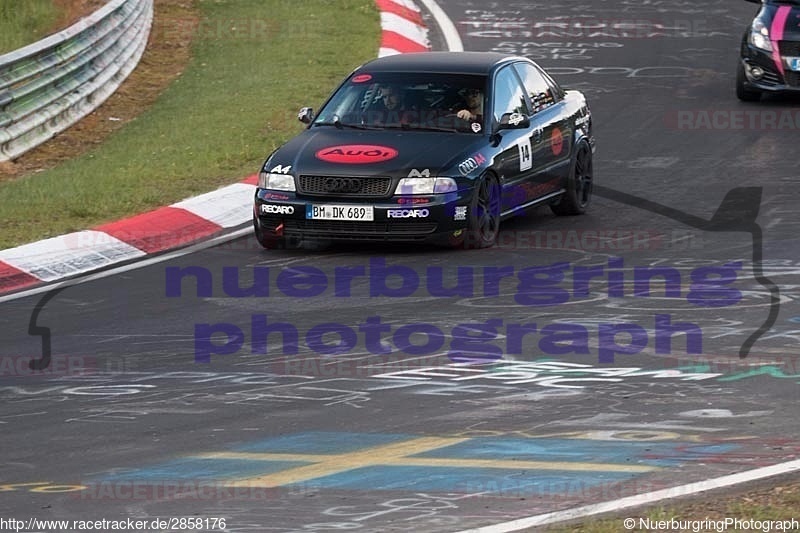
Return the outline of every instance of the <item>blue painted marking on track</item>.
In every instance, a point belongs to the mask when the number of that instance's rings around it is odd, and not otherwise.
[[[671,466],[707,460],[738,449],[737,444],[709,444],[674,441],[645,442],[639,441],[604,441],[587,439],[475,437],[456,444],[414,455],[408,457],[519,461],[570,462],[609,464],[609,472],[600,469],[574,470],[528,469],[505,465],[498,468],[467,465],[463,467],[402,465],[402,458],[393,457],[394,464],[359,467],[317,478],[305,480],[297,484],[356,490],[402,490],[464,492],[483,492],[506,495],[547,495],[576,493],[602,484],[608,486],[637,477],[641,473],[613,471],[614,465]],[[258,459],[211,458],[191,457],[173,460],[147,467],[112,473],[99,479],[106,481],[136,481],[140,482],[232,480],[259,477],[314,463],[313,457],[303,460],[302,454],[327,455],[364,451],[380,446],[415,439],[419,435],[331,432],[307,432],[265,439],[223,451],[293,454],[301,456],[291,461],[270,458],[266,455]]]
[[[566,471],[532,470],[500,468],[440,467],[418,466],[372,466],[334,474],[297,484],[301,487],[312,483],[315,487],[354,490],[395,490],[472,493],[484,492],[525,496],[560,494],[574,492],[576,487],[583,489],[629,480],[639,474],[626,472]]]
[[[334,454],[354,452],[360,450],[413,439],[416,435],[368,433],[327,432],[307,432],[299,434],[270,438],[237,447],[235,451],[243,452],[270,453],[319,454]]]
[[[611,463],[623,465],[670,466],[701,459],[710,455],[716,455],[732,451],[736,446],[728,444],[689,444],[682,442],[665,441],[653,442],[629,441],[608,441],[581,439],[535,438],[530,439],[512,438],[478,437],[460,443],[415,455],[414,457],[439,458],[527,460],[534,461]]]
[[[102,481],[112,482],[151,481],[192,481],[225,480],[233,478],[244,478],[270,474],[298,466],[309,464],[308,462],[294,461],[255,461],[240,459],[186,458],[174,460],[148,467],[101,476]]]

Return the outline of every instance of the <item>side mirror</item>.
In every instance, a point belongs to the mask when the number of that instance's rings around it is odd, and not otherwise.
[[[303,107],[299,111],[297,116],[299,121],[305,124],[310,124],[314,118],[314,112],[312,107]]]
[[[530,121],[528,117],[520,113],[506,113],[501,116],[500,121],[497,127],[497,130],[510,129],[522,129],[530,127]]]

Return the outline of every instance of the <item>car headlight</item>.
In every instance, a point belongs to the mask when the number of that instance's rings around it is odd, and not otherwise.
[[[273,172],[265,172],[263,171],[259,173],[258,183],[258,187],[264,189],[268,189],[288,191],[295,191],[294,177],[290,174],[277,173]]]
[[[772,52],[773,50],[769,35],[769,30],[760,19],[755,19],[752,26],[749,37],[750,43],[757,48],[767,52]]]
[[[400,195],[425,194],[437,194],[453,192],[457,190],[457,185],[454,179],[450,178],[439,177],[435,178],[431,177],[416,177],[414,178],[402,178],[398,184],[395,194]]]

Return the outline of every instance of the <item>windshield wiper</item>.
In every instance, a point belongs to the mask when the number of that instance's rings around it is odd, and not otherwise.
[[[401,124],[399,125],[394,124],[385,126],[386,129],[401,129],[405,131],[417,131],[440,132],[445,132],[456,133],[460,131],[454,128],[449,128],[433,126],[414,126],[407,124]]]
[[[367,129],[371,130],[376,129],[381,129],[383,128],[368,126],[363,123],[360,124],[342,123],[338,115],[333,115],[332,119],[331,121],[315,122],[314,125],[317,126],[334,126],[339,129],[347,128],[358,129]]]
[[[313,125],[316,126],[334,126],[338,128],[338,129],[349,128],[362,129],[366,129],[366,127],[361,125],[353,124],[344,124],[340,122],[336,121],[328,121],[324,122],[314,122]]]

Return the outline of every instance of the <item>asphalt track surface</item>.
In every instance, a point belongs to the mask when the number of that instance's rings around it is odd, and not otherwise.
[[[739,104],[733,92],[738,40],[755,7],[744,2],[596,1],[589,2],[442,2],[468,50],[501,50],[527,54],[550,70],[563,85],[584,90],[592,107],[597,141],[594,170],[598,193],[587,216],[557,219],[544,208],[504,223],[499,245],[491,250],[453,251],[439,248],[321,245],[285,251],[263,251],[250,236],[71,286],[53,295],[40,310],[37,325],[51,328],[52,362],[45,374],[31,376],[26,362],[41,355],[42,337],[28,335],[29,318],[45,293],[0,302],[0,344],[4,358],[0,413],[3,459],[0,510],[6,516],[78,520],[185,517],[209,519],[201,530],[215,531],[211,518],[225,518],[227,531],[458,531],[683,485],[797,459],[800,446],[798,338],[800,334],[797,157],[797,100],[776,97],[758,104]],[[175,269],[188,267],[211,280],[208,292],[188,278],[175,282]],[[650,294],[634,279],[655,266],[672,281],[653,281]],[[596,267],[586,294],[575,287],[584,267]],[[259,294],[237,296],[233,278],[244,288],[257,279]],[[356,343],[339,354],[323,353],[352,337]],[[278,323],[290,335],[264,334],[264,327]],[[534,266],[552,291],[533,284]],[[445,296],[439,278],[460,294]],[[443,46],[444,37],[433,33],[434,48]],[[308,281],[309,266],[324,274]],[[670,334],[668,327],[684,328],[689,334]]]

